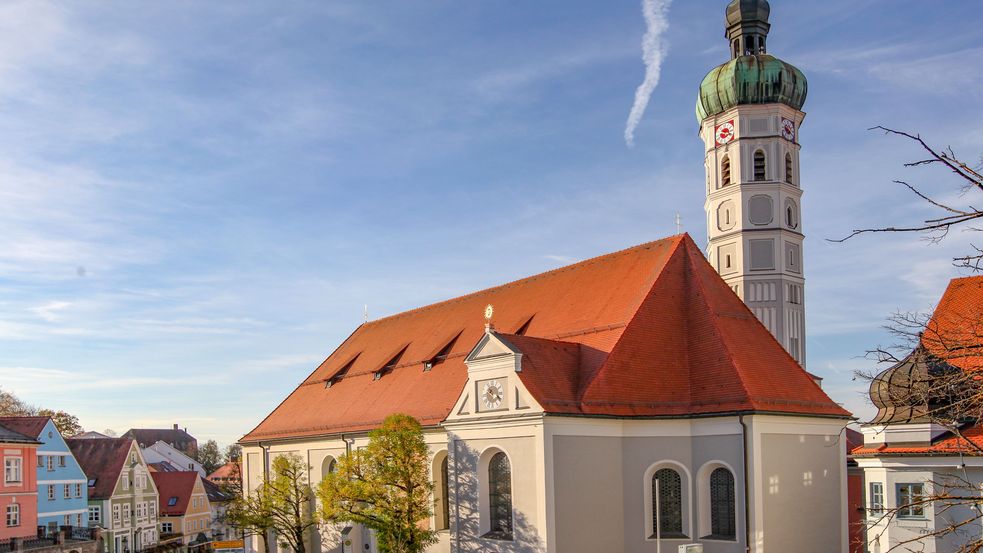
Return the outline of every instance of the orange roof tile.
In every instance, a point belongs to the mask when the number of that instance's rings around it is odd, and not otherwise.
[[[983,276],[973,276],[951,280],[922,335],[922,342],[931,353],[964,370],[983,370]]]
[[[196,471],[177,471],[173,472],[150,472],[157,488],[159,497],[159,512],[161,516],[184,516],[194,492],[195,485],[200,476]]]
[[[910,445],[896,446],[889,444],[883,444],[877,447],[866,447],[862,445],[851,450],[851,455],[856,456],[892,456],[951,455],[960,454],[974,456],[983,456],[979,448],[983,448],[983,426],[973,426],[961,430],[962,438],[950,432],[941,435],[930,444],[922,446]],[[970,445],[967,441],[975,445]]]
[[[627,416],[681,416],[742,411],[757,411],[847,417],[849,413],[834,403],[784,350],[709,265],[688,235],[680,235],[596,258],[500,286],[363,324],[261,423],[241,440],[247,442],[368,430],[378,425],[386,415],[399,411],[416,417],[426,427],[445,420],[468,380],[464,358],[484,333],[483,306],[495,306],[494,326],[524,354],[521,380],[548,413]],[[447,357],[427,372],[422,367],[455,336],[459,336]],[[389,373],[376,380],[373,374],[406,344],[406,350]],[[354,363],[340,380],[331,378],[354,358]],[[525,325],[523,336],[511,335]]]

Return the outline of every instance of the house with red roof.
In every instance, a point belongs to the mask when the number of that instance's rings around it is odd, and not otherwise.
[[[0,541],[12,538],[33,537],[37,535],[38,508],[37,485],[37,448],[40,444],[36,437],[23,433],[0,422],[0,449],[3,459],[3,477],[0,481],[0,514],[4,517],[0,526]]]
[[[954,494],[969,488],[974,493],[983,487],[983,425],[972,418],[951,426],[945,419],[952,397],[946,386],[931,387],[931,383],[954,382],[983,369],[983,276],[952,279],[925,328],[915,349],[904,359],[878,374],[871,382],[869,394],[878,411],[874,418],[862,427],[864,442],[851,450],[851,456],[863,472],[865,494],[860,502],[865,505],[865,544],[869,552],[883,552],[900,545],[913,550],[932,552],[957,551],[968,540],[981,538],[979,507],[971,504],[947,505],[943,502],[919,504],[920,500],[946,482],[958,482]],[[955,532],[943,532],[946,527],[972,521]]]
[[[151,472],[159,494],[160,532],[160,543],[166,545],[170,544],[187,546],[188,550],[195,550],[205,547],[211,540],[211,509],[206,491],[199,473],[195,471]]]
[[[107,553],[124,553],[144,551],[158,544],[158,492],[147,465],[135,440],[128,438],[66,439],[69,449],[82,468],[87,478],[89,526],[104,528],[103,536]]]

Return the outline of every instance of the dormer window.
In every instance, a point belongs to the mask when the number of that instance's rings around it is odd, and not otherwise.
[[[397,354],[396,354],[378,370],[374,374],[374,380],[378,380],[396,368],[401,358],[408,347],[408,344],[401,348]]]
[[[535,315],[528,317],[519,327],[514,333],[516,335],[521,335],[519,336],[525,335]]]
[[[178,498],[176,497],[170,497],[167,504],[169,507],[173,507],[177,504]]]
[[[463,328],[441,347],[440,350],[424,362],[424,371],[426,372],[431,370],[436,366],[445,361],[451,353],[458,339],[463,331]]]
[[[335,383],[343,378],[347,374],[362,352],[356,354],[338,370],[329,378],[325,382],[325,388],[328,389]]]

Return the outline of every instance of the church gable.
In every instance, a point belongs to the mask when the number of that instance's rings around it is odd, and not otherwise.
[[[509,340],[522,337],[500,334],[489,328],[465,359],[468,370],[468,380],[454,409],[448,420],[471,418],[483,416],[542,412],[543,410],[519,376],[522,372],[525,361],[524,353]]]

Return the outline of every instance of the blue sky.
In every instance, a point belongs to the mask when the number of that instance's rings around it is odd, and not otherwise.
[[[378,317],[672,234],[676,211],[699,244],[705,244],[702,149],[693,110],[698,84],[707,71],[728,58],[722,27],[724,0],[676,1],[669,10],[668,49],[660,80],[629,149],[622,134],[636,88],[645,76],[640,45],[645,26],[639,2],[566,0],[433,2],[3,3],[0,11],[0,385],[31,402],[76,413],[88,429],[183,425],[199,438],[229,443],[251,429],[361,321],[364,303]],[[801,133],[809,369],[826,378],[825,389],[861,417],[871,415],[851,371],[872,366],[861,357],[866,348],[891,341],[880,327],[893,311],[930,309],[956,271],[949,262],[973,237],[961,232],[934,246],[911,236],[869,236],[838,245],[823,241],[862,226],[917,220],[927,212],[890,182],[903,177],[950,198],[957,184],[941,170],[901,168],[920,154],[909,142],[865,130],[878,123],[917,132],[975,162],[983,151],[983,49],[978,40],[983,17],[974,1],[919,2],[895,0],[773,1],[769,51],[804,70],[811,86]]]

